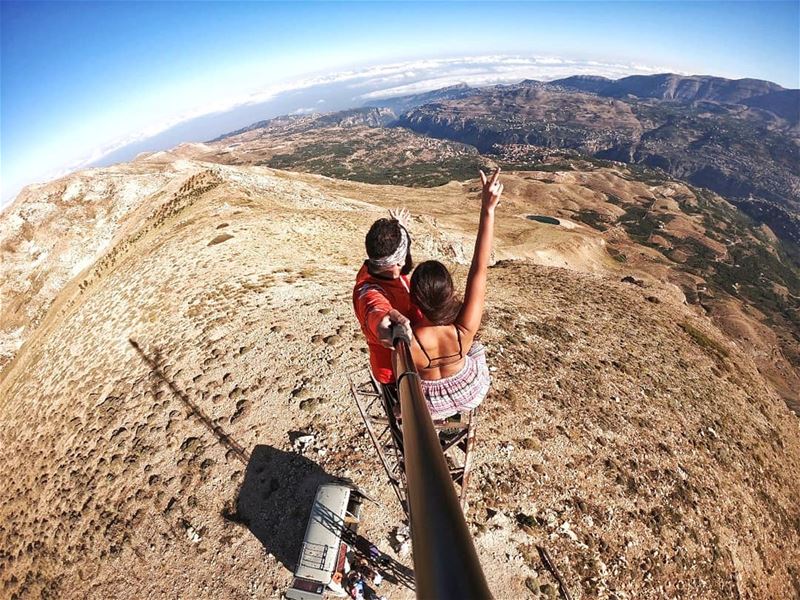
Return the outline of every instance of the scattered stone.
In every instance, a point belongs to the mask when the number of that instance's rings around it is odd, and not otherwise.
[[[177,504],[177,499],[174,497],[172,497],[167,504],[163,512],[164,515],[168,515],[172,513],[172,512],[175,508]]]
[[[333,345],[337,343],[341,340],[341,336],[337,335],[338,334],[334,334],[324,338],[325,343],[330,344],[328,345]]]
[[[487,522],[492,525],[493,528],[504,528],[510,524],[510,520],[508,516],[502,511],[497,511]]]
[[[546,516],[545,519],[546,523],[549,528],[553,528],[556,526],[557,522],[557,518],[555,514],[551,511],[549,511]]]
[[[571,529],[571,525],[567,520],[561,525],[562,526],[558,529],[573,541],[578,541],[578,537],[576,533]]]
[[[534,438],[524,438],[520,443],[523,449],[529,450],[533,450],[537,451],[541,449],[541,445],[540,441]]]
[[[643,280],[638,279],[632,276],[626,276],[621,279],[622,282],[632,284],[640,287],[644,287],[644,283]]]
[[[198,449],[200,448],[201,442],[199,438],[195,437],[189,437],[180,445],[180,450],[184,452],[188,452],[193,454],[197,453]]]
[[[516,520],[519,526],[524,529],[529,528],[536,527],[537,523],[535,515],[528,515],[521,512],[516,514]]]
[[[183,523],[188,539],[193,543],[199,543],[202,538],[200,534],[197,529],[195,529],[192,525],[185,521]]]
[[[319,314],[323,314],[324,315],[329,314],[332,310],[331,308],[325,307],[323,308],[321,308],[318,310]]]
[[[390,539],[391,546],[400,557],[404,557],[408,555],[410,551],[410,530],[408,525],[402,525],[395,528]]]
[[[526,578],[525,583],[526,587],[536,596],[539,596],[540,592],[540,584],[538,579],[530,576]]]
[[[402,525],[395,528],[394,533],[394,539],[398,542],[402,542],[410,537],[410,528],[406,525]]]
[[[319,398],[310,398],[300,402],[300,410],[312,411],[316,409],[319,403]]]
[[[312,395],[309,389],[305,387],[299,387],[294,389],[291,394],[293,398],[299,401],[307,399],[311,397]]]
[[[545,597],[550,599],[554,599],[558,598],[558,591],[557,587],[549,583],[547,583],[540,586],[540,591]]]
[[[226,241],[233,238],[234,236],[230,234],[224,233],[226,234],[221,234],[213,238],[208,244],[208,246],[215,245]]]
[[[310,434],[305,434],[297,437],[294,441],[293,446],[294,450],[301,453],[307,449],[313,444],[315,440],[315,436]]]

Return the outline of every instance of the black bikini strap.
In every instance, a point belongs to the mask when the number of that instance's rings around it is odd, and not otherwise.
[[[414,330],[412,328],[412,332],[416,340],[428,361],[428,366],[420,368],[423,370],[427,370],[447,366],[450,364],[454,364],[463,358],[463,350],[460,330],[456,326],[459,348],[459,352],[455,354],[431,358],[421,343]],[[447,361],[449,360],[452,362],[442,362],[434,366],[432,361]],[[454,361],[450,359],[455,359]]]
[[[413,328],[412,329],[412,333],[414,337],[424,354],[428,361],[428,365],[423,369],[428,369],[432,368],[432,361],[430,357],[424,347],[421,343]]]

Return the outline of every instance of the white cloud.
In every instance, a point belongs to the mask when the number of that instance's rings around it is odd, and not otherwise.
[[[147,127],[98,144],[88,152],[66,164],[55,167],[51,165],[43,170],[45,180],[85,167],[126,146],[152,137],[179,124],[201,116],[265,102],[283,93],[325,85],[344,84],[359,92],[354,99],[359,101],[423,92],[459,83],[466,83],[473,86],[515,82],[525,79],[549,80],[580,74],[601,75],[612,79],[634,74],[649,74],[676,71],[667,67],[636,64],[620,64],[573,60],[552,56],[526,56],[484,55],[450,58],[431,58],[374,65],[356,70],[351,69],[274,84],[246,93],[200,104],[189,110],[157,120]],[[311,108],[298,108],[294,113],[302,114],[316,110]],[[321,105],[326,100],[322,98],[316,102]]]
[[[652,67],[641,65],[623,65],[599,63],[595,61],[573,61],[550,56],[520,56],[487,55],[467,57],[423,59],[370,66],[360,70],[345,70],[272,85],[239,98],[230,98],[199,106],[193,110],[156,122],[149,127],[97,147],[87,156],[73,163],[69,168],[76,169],[93,163],[104,156],[129,144],[149,138],[178,124],[204,115],[231,110],[238,107],[266,102],[279,94],[311,87],[349,82],[355,87],[372,87],[387,83],[399,83],[415,79],[419,80],[385,89],[372,91],[360,95],[362,99],[382,98],[426,91],[462,82],[472,85],[484,85],[513,82],[528,78],[555,79],[577,74],[595,74],[613,78],[639,73],[646,74],[669,71],[667,67]],[[557,71],[553,66],[561,67]]]
[[[364,93],[360,97],[365,100],[379,99],[425,92],[460,83],[476,86],[518,82],[525,79],[548,81],[576,75],[598,75],[613,79],[636,74],[650,74],[664,72],[677,72],[667,67],[658,67],[642,65],[605,63],[590,61],[567,60],[554,57],[491,57],[489,61],[480,56],[478,60],[466,61],[454,61],[441,65],[434,77],[423,78],[401,85],[394,85]],[[398,83],[398,77],[386,77],[384,83]],[[377,85],[378,81],[373,79],[370,83]]]

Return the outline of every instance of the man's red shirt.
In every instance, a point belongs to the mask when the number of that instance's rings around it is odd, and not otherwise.
[[[392,350],[381,345],[377,333],[379,323],[391,309],[395,309],[411,320],[412,324],[419,322],[421,314],[411,301],[409,276],[403,275],[396,279],[387,279],[376,277],[369,273],[366,261],[357,274],[353,295],[354,309],[369,347],[371,371],[380,383],[392,383],[395,379],[392,369],[391,356]]]

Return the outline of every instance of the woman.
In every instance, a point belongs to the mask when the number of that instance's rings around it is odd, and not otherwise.
[[[498,180],[500,170],[498,167],[489,179],[481,170],[482,192],[481,213],[477,237],[463,302],[456,296],[451,275],[445,266],[437,261],[426,261],[418,266],[411,277],[411,299],[421,312],[424,319],[413,328],[414,341],[411,346],[412,358],[418,370],[431,414],[434,419],[441,419],[476,408],[488,392],[490,381],[483,346],[474,339],[481,323],[484,306],[488,266],[493,238],[494,214],[504,187]]]

